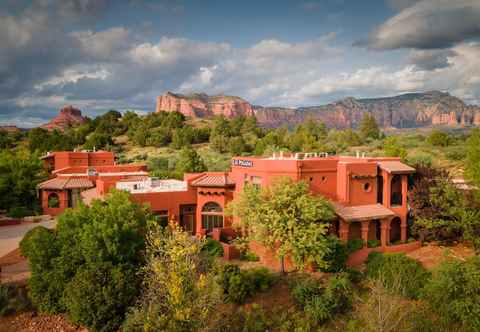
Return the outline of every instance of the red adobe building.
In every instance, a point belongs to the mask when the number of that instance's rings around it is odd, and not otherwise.
[[[287,176],[296,181],[302,180],[309,183],[312,194],[327,196],[334,206],[338,217],[331,228],[344,242],[352,239],[377,240],[381,242],[381,250],[388,251],[390,243],[399,243],[407,241],[407,205],[408,175],[416,171],[395,158],[346,157],[312,153],[280,154],[269,157],[237,157],[232,159],[231,170],[227,172],[208,172],[185,175],[183,180],[161,180],[149,177],[144,165],[116,165],[113,153],[100,151],[96,152],[54,152],[42,158],[51,171],[52,179],[45,181],[38,186],[41,195],[44,212],[53,215],[61,213],[65,208],[74,206],[81,199],[88,204],[93,198],[101,198],[113,187],[130,192],[134,200],[148,204],[163,223],[175,221],[193,234],[201,235],[213,233],[216,238],[222,231],[231,234],[231,220],[223,215],[225,207],[243,188],[247,182],[261,187],[270,185],[275,178]]]

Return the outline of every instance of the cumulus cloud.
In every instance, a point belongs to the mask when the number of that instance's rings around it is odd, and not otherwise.
[[[424,0],[404,9],[381,25],[373,32],[367,42],[360,42],[356,45],[366,45],[374,49],[387,50],[405,48],[428,49],[438,49],[450,47],[465,40],[476,37],[480,37],[480,26],[479,22],[480,12],[480,1],[476,0]]]
[[[458,54],[453,49],[445,49],[443,50],[412,50],[408,58],[409,63],[414,65],[418,68],[422,70],[433,70],[450,66],[449,58],[450,59]]]

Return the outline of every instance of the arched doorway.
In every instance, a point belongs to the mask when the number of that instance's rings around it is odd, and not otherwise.
[[[396,217],[392,219],[390,226],[390,243],[394,243],[400,241],[401,239],[401,219],[398,217]]]
[[[208,202],[202,207],[201,216],[202,224],[202,228],[210,232],[215,228],[223,228],[223,209],[218,203],[214,202]]]
[[[51,208],[59,208],[60,206],[60,202],[59,197],[57,193],[52,193],[48,195],[48,207]]]

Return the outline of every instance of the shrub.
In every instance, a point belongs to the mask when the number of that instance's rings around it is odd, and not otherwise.
[[[30,303],[26,295],[25,288],[21,287],[15,286],[0,285],[0,317],[23,311],[30,307]]]
[[[249,261],[259,261],[259,257],[253,252],[249,250],[247,250],[242,252],[241,252],[240,256],[240,260]]]
[[[8,314],[9,312],[9,291],[7,287],[2,285],[0,285],[0,316],[4,316]]]
[[[219,282],[224,291],[228,302],[241,303],[245,302],[246,298],[258,291],[263,291],[269,288],[275,283],[276,279],[272,272],[265,268],[257,268],[242,270],[237,266],[232,264],[226,264],[221,269],[219,275]]]
[[[367,247],[370,248],[375,248],[380,246],[380,241],[376,239],[372,239],[374,240],[368,240],[367,243]]]
[[[223,247],[220,242],[217,241],[211,238],[208,238],[202,248],[202,252],[203,251],[209,254],[210,256],[215,257],[222,257],[224,253]]]
[[[350,254],[354,252],[363,248],[364,242],[362,239],[352,239],[347,241],[347,253]]]
[[[347,248],[338,238],[334,236],[330,236],[328,239],[328,247],[329,249],[327,253],[324,257],[324,261],[327,263],[327,267],[320,270],[326,272],[339,272],[344,270],[345,266],[348,256],[348,252]]]
[[[75,323],[89,327],[91,331],[117,331],[124,318],[125,313],[127,306],[131,304],[137,292],[137,282],[135,277],[135,273],[131,266],[114,266],[109,262],[86,266],[81,269],[67,286],[65,291],[66,295],[65,300],[70,319]]]
[[[423,298],[427,300],[432,310],[437,313],[440,318],[448,324],[461,323],[467,330],[480,331],[480,256],[475,256],[464,262],[456,260],[443,262],[434,273],[431,282],[426,285]]]
[[[308,277],[300,280],[292,289],[292,296],[305,312],[309,316],[316,321],[320,323],[325,322],[337,314],[344,313],[351,307],[352,287],[347,275],[343,274],[339,274],[330,279],[326,286],[319,281]]]
[[[7,214],[7,216],[11,218],[18,219],[31,215],[32,213],[30,210],[25,207],[19,206],[15,207],[10,208]]]
[[[371,279],[382,279],[387,289],[399,288],[398,289],[401,295],[414,299],[418,298],[423,288],[428,281],[430,276],[430,273],[422,267],[420,263],[413,259],[408,257],[404,254],[384,254],[376,252],[371,252],[368,257],[366,263],[366,275]],[[400,283],[398,287],[396,287],[396,283]]]

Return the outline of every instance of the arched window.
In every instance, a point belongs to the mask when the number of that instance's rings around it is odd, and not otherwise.
[[[56,193],[51,193],[48,197],[48,207],[51,208],[58,208],[60,204],[59,197]]]
[[[222,207],[218,204],[214,202],[207,202],[202,208],[201,216],[202,218],[202,228],[211,231],[215,228],[219,228],[223,227],[223,211]]]

